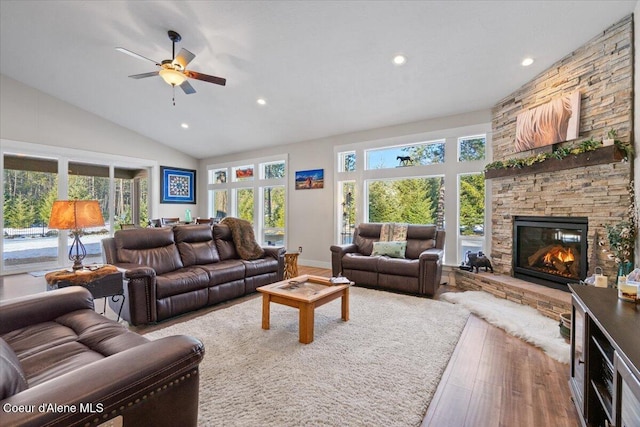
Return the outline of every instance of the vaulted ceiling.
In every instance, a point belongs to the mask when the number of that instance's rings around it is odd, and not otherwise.
[[[0,6],[0,73],[197,158],[213,156],[490,108],[504,97],[620,19],[634,11],[635,1],[86,1],[1,1]],[[171,57],[171,44],[166,31],[175,30],[183,36],[175,51],[183,47],[197,55],[187,68],[228,79],[225,87],[190,79],[196,94],[187,95],[177,88],[172,106],[173,89],[158,77],[135,80],[126,76],[157,70],[155,64],[122,54],[114,48],[123,47],[158,62]],[[407,56],[407,63],[397,67],[391,60],[398,52]],[[519,65],[526,56],[536,60],[527,68]],[[257,105],[258,97],[266,100],[266,106]]]

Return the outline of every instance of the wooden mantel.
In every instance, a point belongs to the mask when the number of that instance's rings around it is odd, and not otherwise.
[[[499,178],[520,175],[551,172],[582,167],[592,166],[602,164],[618,162],[622,160],[626,157],[626,153],[615,145],[613,145],[575,155],[570,155],[562,159],[551,158],[542,162],[536,163],[530,166],[524,166],[520,168],[514,167],[498,169],[491,169],[484,171],[485,179]]]

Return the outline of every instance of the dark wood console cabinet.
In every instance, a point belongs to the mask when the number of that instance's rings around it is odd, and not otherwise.
[[[571,342],[570,389],[583,426],[588,427],[640,427],[640,305],[635,305],[618,299],[616,290],[582,285],[569,285],[572,292],[572,323]]]

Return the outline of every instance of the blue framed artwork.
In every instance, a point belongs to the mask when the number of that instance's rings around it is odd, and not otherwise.
[[[194,170],[160,166],[160,180],[161,196],[160,203],[169,203],[174,204],[179,203],[192,204],[196,204],[196,171]]]

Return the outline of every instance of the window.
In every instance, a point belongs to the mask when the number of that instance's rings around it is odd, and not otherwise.
[[[240,182],[253,180],[254,176],[254,171],[253,166],[250,165],[246,166],[240,166],[232,168],[232,177],[234,182]]]
[[[262,229],[263,231],[262,241],[267,245],[272,246],[280,246],[284,245],[285,218],[285,186],[274,186],[272,187],[263,187],[263,201],[262,205],[263,225]]]
[[[229,211],[228,198],[228,190],[211,190],[210,193],[210,199],[209,216],[211,217],[220,219],[226,217]]]
[[[468,251],[475,252],[484,251],[484,240],[485,196],[485,182],[483,174],[468,174],[459,176],[459,217],[458,221],[459,227],[459,242],[458,259],[462,261],[466,260],[465,256]]]
[[[445,142],[441,140],[419,144],[394,147],[387,147],[379,149],[366,150],[367,170],[414,166],[435,164],[444,162],[445,152]]]
[[[392,138],[385,140],[366,141],[335,147],[334,153],[337,165],[334,178],[337,184],[335,190],[335,242],[341,244],[350,243],[354,226],[363,222],[401,222],[425,224],[434,224],[445,231],[445,264],[456,265],[463,261],[465,252],[485,250],[488,231],[485,221],[485,187],[483,170],[489,156],[487,134],[491,127],[490,122]]]
[[[485,151],[486,137],[483,135],[481,136],[458,138],[459,147],[458,149],[459,155],[458,160],[461,162],[481,160],[485,160]]]
[[[0,273],[7,271],[13,272],[34,270],[53,269],[69,265],[67,252],[71,242],[68,231],[48,230],[49,217],[54,200],[61,199],[99,200],[105,225],[84,230],[82,241],[87,251],[85,263],[102,262],[100,240],[119,228],[120,223],[135,223],[146,227],[149,215],[148,179],[153,162],[147,164],[119,156],[103,155],[72,149],[6,141],[2,140],[1,156],[3,196],[3,220],[4,236],[0,245],[3,256],[0,265]]]
[[[262,163],[261,165],[262,174],[261,179],[270,179],[285,178],[285,163],[282,161],[276,161],[278,162]]]
[[[342,200],[341,206],[340,217],[341,228],[340,229],[340,244],[347,244],[352,242],[356,221],[356,209],[355,188],[356,184],[355,181],[345,181],[339,183],[340,192],[339,199]]]
[[[254,188],[241,188],[236,190],[235,189],[236,199],[235,212],[236,212],[235,216],[239,218],[244,219],[252,223],[254,218]]]
[[[3,257],[4,266],[9,267],[39,263],[56,262],[58,258],[58,231],[48,229],[49,218],[53,202],[57,199],[58,189],[58,162],[54,159],[9,155],[4,155],[4,196],[3,213],[4,218]]]
[[[208,166],[208,203],[210,216],[220,218],[231,216],[245,219],[253,224],[256,237],[262,245],[282,246],[286,244],[286,197],[287,191],[286,162],[281,155],[276,157],[249,161],[245,160],[234,164]]]
[[[438,217],[443,217],[444,213],[440,211],[445,207],[439,203],[440,189],[444,184],[444,179],[440,177],[424,178],[412,178],[388,180],[372,180],[367,182],[368,208],[368,222],[404,222],[414,224],[435,224]]]
[[[355,171],[356,165],[356,155],[354,151],[345,152],[339,153],[339,166],[338,168],[339,172],[346,172]]]

